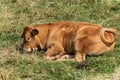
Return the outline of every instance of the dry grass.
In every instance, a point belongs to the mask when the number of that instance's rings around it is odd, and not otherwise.
[[[120,48],[120,39],[117,39],[117,44],[114,51],[104,55],[98,56],[88,56],[86,60],[90,61],[90,65],[87,69],[83,70],[78,70],[75,68],[76,64],[74,61],[58,61],[50,62],[43,60],[42,56],[44,52],[43,51],[26,54],[21,54],[18,50],[18,46],[20,45],[21,39],[21,34],[23,30],[23,28],[27,25],[33,25],[37,24],[44,23],[59,21],[78,21],[85,22],[85,21],[102,25],[108,27],[114,28],[120,31],[120,1],[118,0],[1,0],[0,3],[0,80],[120,80],[119,72],[120,73],[119,69],[120,65],[120,54],[119,56]]]

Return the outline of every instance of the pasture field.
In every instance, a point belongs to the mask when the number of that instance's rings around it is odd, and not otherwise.
[[[89,67],[85,69],[81,70],[82,69],[76,69],[76,62],[67,60],[65,61],[55,61],[51,62],[43,60],[43,57],[44,51],[33,52],[31,53],[25,54],[21,54],[18,49],[19,46],[22,40],[21,37],[22,32],[24,27],[28,25],[33,25],[45,23],[61,21],[82,22],[88,22],[93,23],[104,26],[105,27],[109,27],[117,29],[120,33],[120,1],[118,0],[0,0],[0,80],[120,80],[120,40],[118,37],[116,43],[115,50],[110,52],[107,52],[107,54],[96,56],[87,56],[86,61],[87,59],[90,63]]]

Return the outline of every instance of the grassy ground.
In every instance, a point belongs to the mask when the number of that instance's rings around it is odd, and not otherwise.
[[[87,56],[86,60],[90,61],[90,66],[84,70],[79,70],[75,68],[76,64],[74,61],[56,61],[52,62],[44,61],[42,57],[42,56],[44,52],[43,51],[26,54],[20,54],[20,53],[17,49],[20,44],[21,40],[21,36],[23,29],[26,25],[32,25],[51,22],[62,21],[70,21],[75,22],[73,21],[89,22],[105,26],[105,27],[109,27],[114,28],[120,31],[120,1],[118,0],[1,0],[0,3],[0,80],[120,80],[120,39],[117,39],[117,44],[114,51],[108,53],[103,55],[97,56]]]

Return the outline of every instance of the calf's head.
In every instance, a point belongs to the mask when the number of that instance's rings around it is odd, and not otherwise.
[[[40,32],[36,29],[34,28],[36,27],[28,26],[26,28],[25,26],[23,33],[22,34],[23,42],[21,46],[21,49],[24,51],[29,52],[38,50],[38,46],[36,42],[35,38],[38,34]]]

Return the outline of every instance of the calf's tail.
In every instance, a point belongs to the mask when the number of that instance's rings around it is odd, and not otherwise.
[[[118,34],[117,30],[110,28],[102,28],[102,30],[100,32],[100,36],[103,42],[107,44],[111,44],[115,41],[115,37],[119,35]]]

